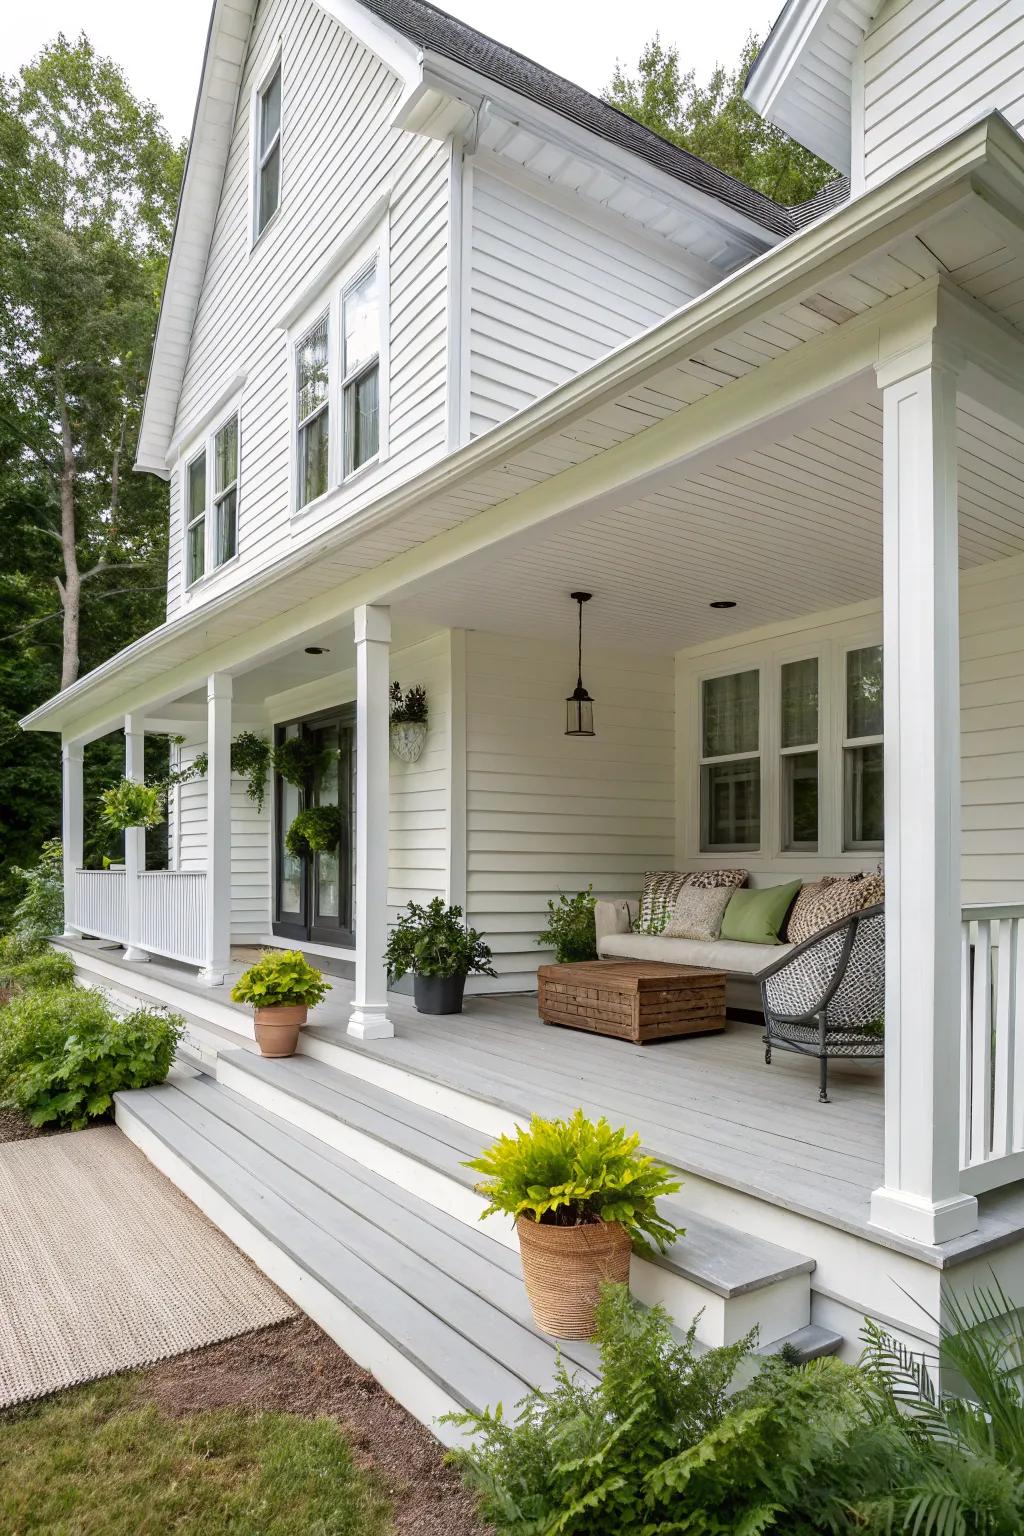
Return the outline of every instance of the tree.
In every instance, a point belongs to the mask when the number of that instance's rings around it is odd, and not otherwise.
[[[760,46],[753,34],[747,37],[739,62],[731,72],[719,64],[705,85],[698,85],[694,70],[682,71],[678,47],[665,45],[657,33],[641,53],[636,76],[629,75],[618,62],[605,96],[610,103],[660,135],[779,202],[790,205],[808,199],[839,174],[833,168],[758,116],[743,98],[743,86]]]

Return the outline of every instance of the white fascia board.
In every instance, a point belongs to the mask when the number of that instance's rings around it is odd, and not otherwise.
[[[73,730],[91,689],[140,662],[150,678],[160,649],[185,644],[201,655],[212,618],[321,558],[327,550],[394,519],[431,498],[463,486],[560,427],[614,399],[715,335],[742,323],[745,313],[754,317],[815,281],[826,282],[857,258],[964,203],[992,170],[1004,191],[1024,198],[1024,142],[1000,115],[993,114],[915,164],[787,240],[489,432],[418,472],[357,513],[206,603],[153,630],[24,717],[19,724],[26,730]]]
[[[839,0],[789,0],[751,68],[744,90],[744,99],[763,118],[785,131],[840,170],[848,173],[850,169],[852,124],[849,98],[852,87],[852,67],[846,95],[836,91],[830,101],[837,117],[827,122],[811,120],[803,111],[791,116],[788,99],[791,85],[799,79],[802,68],[840,8]],[[814,86],[819,94],[824,88],[821,78],[816,76]]]

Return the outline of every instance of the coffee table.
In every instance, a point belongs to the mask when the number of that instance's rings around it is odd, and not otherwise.
[[[642,1044],[661,1039],[722,1030],[725,1024],[725,996],[726,972],[657,962],[626,960],[599,960],[589,962],[545,965],[538,968],[538,1013],[544,1023],[580,1029]]]

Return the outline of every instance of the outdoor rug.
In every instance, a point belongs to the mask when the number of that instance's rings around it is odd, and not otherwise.
[[[294,1308],[114,1126],[0,1145],[0,1408],[283,1321],[294,1315]]]

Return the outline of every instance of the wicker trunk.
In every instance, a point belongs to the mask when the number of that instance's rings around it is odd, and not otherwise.
[[[725,1022],[725,972],[653,962],[605,960],[585,963],[541,966],[538,971],[538,1014],[544,1022],[601,1033],[640,1044],[683,1035],[721,1030]]]

